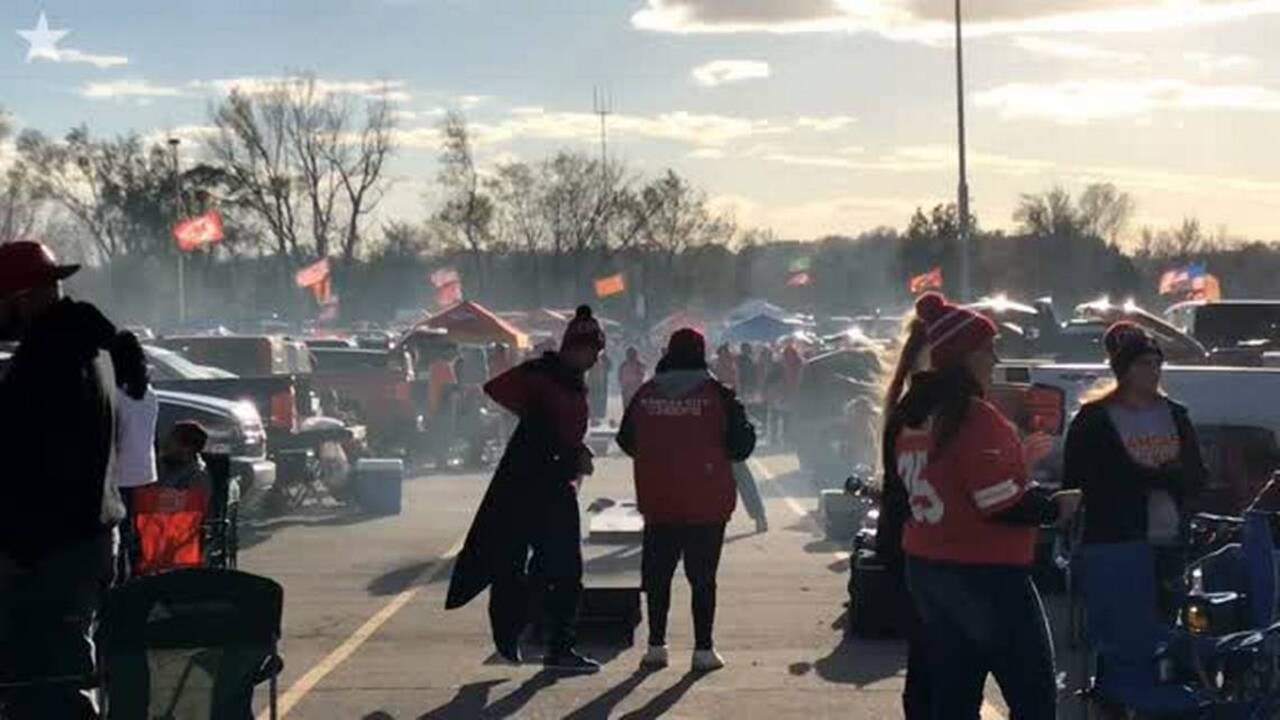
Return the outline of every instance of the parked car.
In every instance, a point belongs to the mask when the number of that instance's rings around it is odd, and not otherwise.
[[[157,421],[157,439],[163,439],[176,423],[182,421],[197,421],[209,432],[209,441],[206,452],[230,456],[232,490],[240,500],[241,511],[247,515],[262,514],[276,482],[277,464],[268,458],[266,435],[261,416],[251,402],[162,390],[157,390],[159,413]]]
[[[1245,366],[1261,366],[1267,364],[1267,354],[1280,349],[1280,300],[1225,300],[1216,302],[1193,301],[1176,304],[1165,311],[1164,316],[1172,324],[1190,335],[1211,351],[1218,363]]]

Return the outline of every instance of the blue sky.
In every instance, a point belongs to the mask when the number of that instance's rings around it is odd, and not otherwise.
[[[954,81],[946,0],[242,0],[232,2],[125,0],[7,0],[0,19],[0,103],[22,125],[56,133],[84,121],[97,133],[179,131],[194,139],[208,122],[207,108],[230,86],[308,69],[335,88],[360,93],[386,83],[400,110],[401,155],[393,169],[398,183],[383,211],[408,219],[425,216],[441,110],[462,109],[475,127],[481,160],[537,159],[559,147],[595,150],[592,86],[608,85],[615,99],[610,148],[647,172],[670,166],[693,178],[745,225],[770,225],[783,237],[802,237],[904,223],[913,207],[949,199],[955,187]],[[1139,222],[1165,227],[1190,214],[1234,234],[1280,240],[1280,146],[1273,138],[1280,113],[1280,53],[1273,40],[1280,28],[1280,0],[969,0],[966,55],[974,209],[987,227],[1007,227],[1018,193],[1107,179],[1136,196]],[[15,31],[33,29],[42,11],[53,30],[70,30],[58,43],[59,55],[26,61],[28,42]]]

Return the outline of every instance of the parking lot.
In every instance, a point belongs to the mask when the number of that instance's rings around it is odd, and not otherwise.
[[[669,669],[648,675],[637,670],[644,643],[643,623],[631,648],[587,646],[606,665],[597,676],[558,678],[542,671],[535,656],[519,669],[484,664],[492,650],[483,597],[462,610],[447,613],[442,609],[452,555],[456,553],[489,478],[475,474],[426,475],[407,482],[402,516],[366,520],[318,507],[261,525],[240,557],[244,569],[278,578],[286,588],[284,656],[288,665],[281,684],[281,709],[286,717],[390,720],[509,717],[530,718],[884,718],[898,716],[905,653],[900,642],[846,640],[843,629],[847,556],[839,545],[825,542],[811,513],[816,507],[815,490],[790,455],[766,455],[752,462],[770,515],[771,531],[758,535],[741,510],[731,523],[721,568],[717,644],[730,665],[720,672],[698,677],[685,671],[692,643],[687,590],[677,581],[670,633],[673,661]],[[597,463],[597,473],[583,489],[583,506],[598,497],[630,497],[630,464],[611,457]],[[638,548],[615,547],[588,553],[587,582],[638,570]],[[1004,717],[994,687],[983,718]]]

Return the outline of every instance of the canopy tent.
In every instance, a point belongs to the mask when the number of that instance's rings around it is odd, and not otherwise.
[[[519,349],[527,349],[530,343],[528,335],[511,323],[499,317],[479,304],[469,301],[463,301],[427,319],[422,325],[426,327],[444,329],[453,342],[483,344],[498,342],[505,343]]]
[[[750,299],[740,304],[728,313],[726,319],[728,324],[732,325],[749,320],[761,315],[766,315],[778,319],[787,319],[791,314],[780,307],[762,299]]]
[[[771,344],[804,328],[800,322],[784,320],[767,314],[761,314],[752,318],[742,321],[731,326],[721,336],[720,341],[726,343],[742,343],[742,342]]]

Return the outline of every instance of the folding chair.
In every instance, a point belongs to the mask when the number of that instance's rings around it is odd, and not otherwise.
[[[251,720],[255,686],[268,681],[270,718],[277,718],[277,678],[284,664],[277,651],[281,630],[283,588],[272,580],[237,570],[183,569],[141,578],[114,590],[108,598],[97,634],[102,654],[101,672],[108,719],[120,720]]]
[[[1180,632],[1160,622],[1157,607],[1153,548],[1147,543],[1131,543],[1082,545],[1078,556],[1083,567],[1080,579],[1087,612],[1086,639],[1097,671],[1087,695],[1090,700],[1133,710],[1145,716],[1196,717],[1210,706],[1212,699],[1190,687],[1162,680],[1156,656],[1178,642]]]
[[[230,456],[221,454],[205,454],[204,457],[212,488],[208,510],[203,525],[203,551],[206,568],[233,569],[237,566],[238,550],[238,514],[240,495],[238,483],[233,483],[231,476]]]

